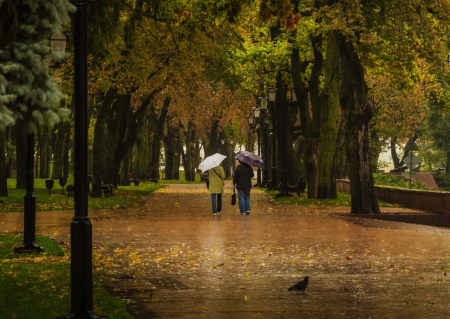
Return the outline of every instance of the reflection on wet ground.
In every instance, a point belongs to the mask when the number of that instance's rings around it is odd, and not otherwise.
[[[349,212],[347,208],[299,207],[276,205],[261,191],[251,192],[252,210],[249,216],[240,216],[237,206],[230,206],[231,197],[230,186],[224,196],[223,213],[214,217],[211,213],[210,198],[203,185],[172,185],[151,195],[143,207],[116,210],[103,209],[90,212],[94,230],[94,252],[95,270],[112,293],[126,302],[136,318],[398,318],[448,318],[450,314],[449,301],[449,287],[450,229],[349,217],[332,213],[336,212]],[[38,212],[37,232],[55,237],[62,242],[68,242],[69,228],[73,212]],[[0,232],[22,230],[22,214],[3,212],[0,216]],[[306,292],[288,292],[288,288],[303,278],[309,276],[309,285]]]

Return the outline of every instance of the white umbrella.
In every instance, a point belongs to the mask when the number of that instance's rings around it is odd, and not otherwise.
[[[198,169],[202,170],[204,172],[208,170],[216,167],[220,165],[220,163],[227,157],[221,154],[217,153],[213,155],[205,158],[203,162],[199,165]]]

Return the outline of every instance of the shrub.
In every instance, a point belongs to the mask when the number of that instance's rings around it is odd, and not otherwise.
[[[402,188],[409,188],[409,181],[398,177],[381,173],[375,173],[374,175],[373,173],[374,183],[376,185],[381,185]],[[411,187],[413,189],[426,189],[425,184],[422,183],[414,180],[412,180]]]

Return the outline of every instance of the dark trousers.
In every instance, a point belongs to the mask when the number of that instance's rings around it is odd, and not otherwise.
[[[212,212],[215,213],[221,212],[222,208],[222,194],[211,194],[212,206]],[[217,201],[217,206],[216,204]]]

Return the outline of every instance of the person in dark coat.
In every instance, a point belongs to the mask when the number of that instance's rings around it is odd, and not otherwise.
[[[239,205],[240,213],[243,215],[250,213],[250,191],[252,187],[252,183],[251,178],[254,177],[254,173],[252,167],[249,165],[240,161],[239,160],[240,165],[237,166],[233,175],[233,186],[237,189]]]

